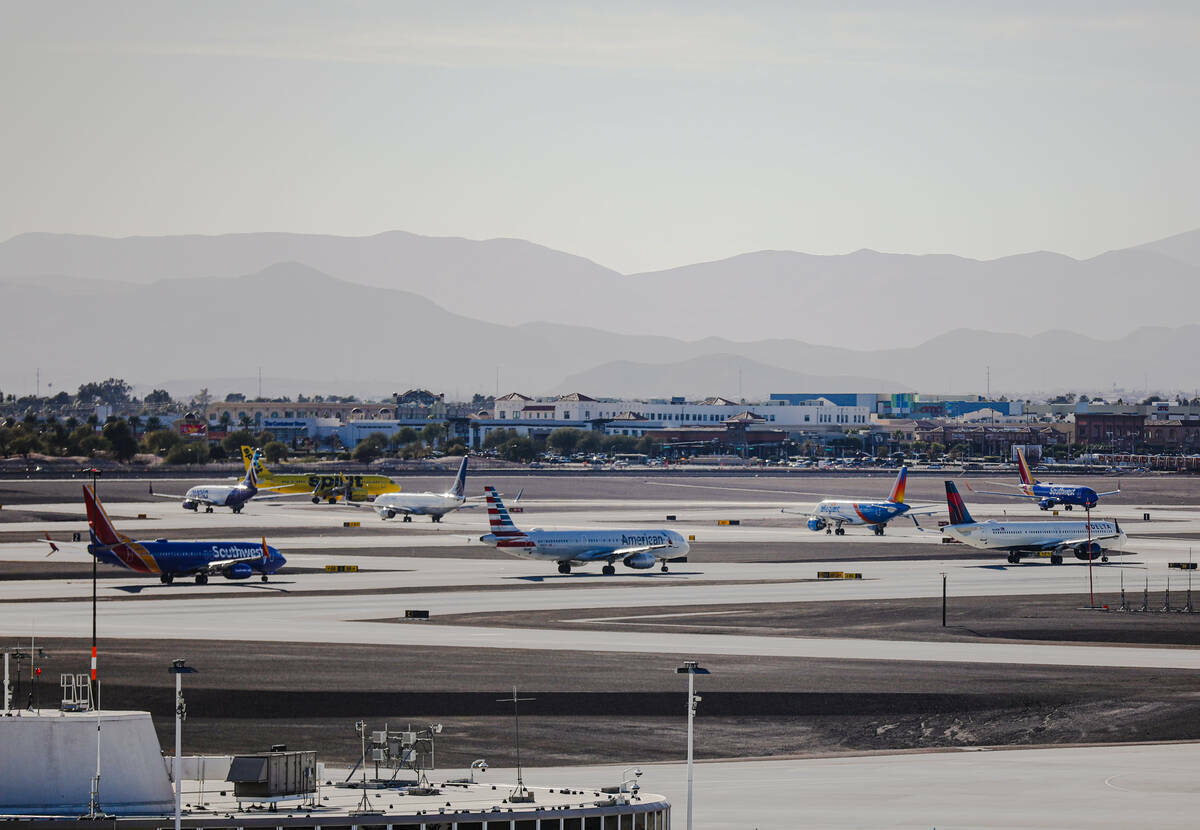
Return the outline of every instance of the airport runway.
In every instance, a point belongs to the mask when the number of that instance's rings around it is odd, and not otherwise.
[[[955,672],[954,665],[1031,677],[1041,672],[1138,671],[1150,687],[1163,671],[1200,679],[1200,617],[1181,614],[1159,616],[1126,638],[1120,621],[1104,620],[1105,635],[1090,641],[1088,601],[1089,570],[1087,562],[1006,564],[1002,557],[942,543],[933,516],[919,528],[895,522],[881,538],[854,528],[841,538],[805,530],[802,504],[824,494],[855,495],[852,489],[885,490],[891,476],[799,480],[745,477],[662,479],[569,477],[528,477],[499,482],[507,493],[525,487],[519,526],[554,528],[671,528],[696,539],[688,562],[672,564],[670,572],[621,570],[610,578],[589,567],[563,577],[546,563],[507,557],[477,540],[487,527],[483,510],[461,510],[436,525],[426,520],[380,522],[373,512],[298,502],[251,503],[241,515],[190,513],[169,500],[147,500],[142,481],[102,482],[117,528],[135,538],[256,540],[264,536],[288,558],[288,565],[268,583],[214,579],[204,587],[183,580],[170,585],[109,569],[98,587],[102,666],[121,659],[122,646],[152,638],[166,654],[199,642],[238,642],[238,649],[270,651],[273,644],[306,644],[315,649],[424,651],[493,656],[516,671],[521,655],[591,654],[617,660],[740,659],[764,666],[810,662],[828,666],[833,687],[867,665],[891,667],[847,686],[883,692],[907,671]],[[24,483],[0,482],[6,520],[0,526],[0,636],[76,642],[90,630],[90,556],[68,539],[86,531],[74,481]],[[1138,603],[1147,583],[1158,608],[1169,575],[1175,608],[1183,603],[1186,577],[1166,564],[1186,559],[1200,532],[1200,506],[1181,503],[1198,490],[1195,478],[1154,479],[1155,503],[1125,495],[1095,514],[1120,520],[1130,537],[1127,553],[1090,569],[1090,583],[1103,602],[1115,603],[1123,582],[1129,599]],[[960,618],[954,638],[918,631],[914,637],[836,622],[838,607],[871,617],[872,604],[913,601],[935,614],[944,573],[952,602],[972,600],[981,630],[1008,632],[979,634]],[[1187,705],[1181,697],[1143,707],[1133,685],[1096,701],[1139,713],[1115,720],[1122,741],[1148,733],[1200,737],[1200,727],[1176,728]],[[1036,637],[1023,638],[1028,621],[988,625],[1006,596],[1016,605],[1043,597],[1054,610],[1053,625],[1038,624]],[[764,633],[756,630],[772,611],[819,607],[825,621],[815,637],[798,622]],[[1049,518],[1032,503],[967,497],[975,516]],[[948,726],[927,737],[915,729],[908,738],[914,746],[968,742]],[[942,480],[910,480],[910,501],[936,503]],[[1051,681],[1035,711],[1058,711],[1061,679]],[[844,745],[872,745],[848,711]],[[1089,733],[1083,721],[1049,733],[1048,740],[1072,739]],[[47,529],[63,550],[48,561],[40,536]],[[823,569],[863,574],[856,580],[816,580]],[[721,629],[722,608],[753,619]],[[406,609],[429,610],[432,623],[404,622]],[[580,695],[604,690],[603,676],[590,674]],[[930,722],[957,718],[949,705],[929,714]],[[358,565],[358,573],[325,573],[329,564]],[[440,672],[447,694],[461,685],[452,672]],[[304,670],[278,668],[308,690]],[[737,730],[730,724],[721,748],[731,753]],[[754,723],[747,734],[764,734],[770,724]],[[791,681],[796,692],[805,687],[802,671]],[[1047,633],[1062,625],[1061,641]]]

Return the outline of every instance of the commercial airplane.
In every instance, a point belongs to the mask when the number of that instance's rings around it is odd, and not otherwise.
[[[1093,488],[1071,484],[1058,484],[1038,481],[1034,478],[1022,451],[1017,449],[1019,471],[1021,484],[996,483],[1003,486],[1016,488],[1020,493],[985,491],[976,491],[967,482],[968,490],[982,494],[1015,496],[1037,500],[1041,509],[1045,511],[1059,504],[1063,505],[1066,510],[1072,510],[1073,506],[1080,506],[1090,510],[1098,504],[1099,497],[1119,494],[1121,489],[1097,493]]]
[[[945,486],[951,524],[942,528],[944,534],[974,548],[1008,551],[1008,563],[1018,564],[1023,555],[1043,555],[1048,553],[1052,565],[1062,564],[1065,555],[1072,554],[1078,559],[1086,561],[1098,557],[1103,563],[1108,561],[1107,549],[1122,549],[1128,539],[1116,521],[1038,521],[1000,522],[993,520],[978,523],[972,518],[953,481],[946,481]]]
[[[403,514],[403,522],[411,522],[413,515],[429,515],[434,523],[439,522],[445,514],[466,507],[475,506],[466,504],[468,500],[465,489],[465,481],[468,462],[468,457],[464,455],[457,474],[449,490],[443,493],[424,492],[420,493],[386,493],[377,497],[369,506],[379,514],[381,519],[393,518],[398,514]],[[348,504],[359,505],[347,499]]]
[[[261,499],[271,499],[285,497],[279,494],[259,495],[261,491],[275,489],[267,487],[259,487],[255,464],[250,464],[243,479],[237,485],[200,485],[192,487],[183,495],[156,493],[152,483],[149,488],[150,495],[165,498],[182,499],[181,504],[184,509],[198,511],[200,506],[204,504],[206,513],[212,513],[214,507],[229,507],[235,514],[240,513],[246,502],[257,497]],[[254,462],[261,456],[257,449],[252,458]]]
[[[914,510],[904,500],[907,475],[907,467],[901,467],[886,501],[835,499],[825,499],[817,504],[806,524],[809,530],[844,535],[844,525],[870,525],[876,535],[883,536],[886,523],[900,516],[909,516],[919,528],[915,516],[940,511],[937,507],[924,507]]]
[[[627,567],[640,570],[652,568],[661,561],[661,571],[668,572],[667,560],[688,555],[690,547],[679,532],[668,530],[567,530],[549,531],[538,528],[526,532],[516,528],[496,489],[489,486],[485,488],[491,532],[479,539],[515,556],[557,562],[559,574],[570,574],[573,566],[603,561],[602,573],[612,576],[616,571],[614,563],[619,560]]]
[[[84,484],[83,492],[90,531],[90,541],[86,550],[101,563],[118,566],[140,574],[157,575],[162,583],[171,584],[176,577],[194,576],[196,584],[207,584],[210,575],[219,575],[231,580],[247,579],[257,572],[264,583],[284,565],[286,560],[277,550],[267,545],[264,538],[261,544],[242,542],[205,542],[201,541],[171,542],[164,539],[145,542],[134,540],[116,530],[106,512],[89,487]],[[46,540],[53,554],[60,549],[47,535]]]
[[[353,500],[364,501],[385,493],[401,492],[402,487],[386,476],[375,474],[358,475],[332,474],[295,474],[273,473],[266,468],[261,459],[255,463],[259,483],[281,494],[310,494],[314,505],[325,499],[331,504],[344,497]],[[251,466],[254,450],[248,446],[242,446],[241,450],[246,470]]]

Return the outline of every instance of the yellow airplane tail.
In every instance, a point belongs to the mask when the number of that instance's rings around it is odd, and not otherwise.
[[[262,462],[260,456],[260,460],[256,464],[256,475],[260,483],[268,483],[273,479],[273,475],[265,467]],[[244,444],[241,448],[245,470],[248,472],[253,459],[254,449]]]

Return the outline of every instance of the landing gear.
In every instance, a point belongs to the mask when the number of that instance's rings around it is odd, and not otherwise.
[[[198,585],[206,585],[208,582],[208,575],[204,573],[196,574],[195,583]]]
[[[260,578],[262,582],[266,583],[270,580],[269,579],[267,574],[263,574]]]
[[[440,523],[441,519],[440,515],[435,514],[431,516],[431,518],[432,522],[436,523]]]
[[[335,495],[331,497],[327,498],[327,503],[331,505],[332,505],[336,504],[338,499]]]
[[[243,505],[238,505],[232,506],[232,512],[239,515],[242,510]]]
[[[560,574],[569,575],[571,572],[571,564],[568,562],[558,562],[558,571]]]
[[[1020,559],[1020,555],[1016,553],[1009,553],[1007,559],[1010,564],[1019,564]]]
[[[845,531],[844,528],[839,526],[834,530],[834,534],[841,536],[845,535]]]
[[[668,566],[666,562],[664,562],[661,566],[661,571],[664,573],[670,572]]]
[[[411,522],[412,518],[410,514],[405,514],[402,519],[403,522]]]
[[[606,564],[602,569],[603,575],[610,576],[614,575],[616,572],[615,566],[611,564]]]
[[[1106,563],[1109,561],[1109,557],[1106,555],[1102,555],[1101,557],[1101,561],[1102,563]]]
[[[1052,554],[1050,560],[1052,565],[1061,565],[1063,562],[1063,556],[1056,554]]]
[[[884,525],[878,525],[874,527],[874,532],[876,536],[884,536]]]
[[[828,527],[826,527],[825,531],[827,535],[829,535],[833,533],[833,532],[832,528]]]
[[[210,513],[210,514],[214,512],[214,508],[210,505],[205,507],[205,513]]]
[[[319,504],[321,500],[319,496],[313,496],[311,500],[313,504]]]
[[[165,573],[160,576],[160,582],[163,584],[169,585],[173,583],[174,575]]]
[[[1073,505],[1069,504],[1065,504],[1064,506],[1065,510],[1070,511],[1074,510],[1073,509]]]

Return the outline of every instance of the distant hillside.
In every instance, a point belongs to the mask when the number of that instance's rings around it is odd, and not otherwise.
[[[260,365],[266,378],[295,378],[295,389],[263,388],[267,394],[394,391],[424,386],[458,397],[497,389],[527,392],[579,391],[596,396],[737,394],[738,368],[746,397],[770,392],[906,388],[922,390],[984,391],[988,365],[993,391],[1010,393],[1053,388],[1084,389],[1153,385],[1186,389],[1200,388],[1200,367],[1194,359],[1200,326],[1146,327],[1126,337],[1107,341],[1056,330],[1032,337],[957,329],[910,348],[852,350],[783,339],[742,342],[720,337],[685,340],[654,334],[628,335],[567,323],[493,324],[454,313],[415,293],[349,284],[297,263],[282,263],[245,277],[217,279],[180,278],[143,285],[109,282],[101,286],[69,279],[18,280],[0,283],[10,313],[0,331],[0,390],[32,392],[34,368],[41,367],[43,388],[70,389],[86,380],[118,375],[133,383],[158,385],[207,378],[212,393],[212,378],[254,378]],[[337,390],[320,386],[336,378]],[[256,392],[249,383],[233,391]]]
[[[362,238],[272,233],[115,239],[51,234],[24,234],[0,244],[0,278],[57,275],[148,284],[164,279],[225,278],[257,272],[279,261],[296,261],[348,282],[411,292],[464,316],[504,325],[548,321],[633,335],[657,334],[678,339],[717,337],[738,341],[789,339],[863,350],[910,347],[960,327],[1031,335],[1054,328],[1120,337],[1144,326],[1177,326],[1200,322],[1200,230],[1081,261],[1044,251],[983,262],[950,255],[902,255],[863,250],[840,256],[819,256],[787,251],[763,251],[646,274],[623,275],[585,259],[519,240],[435,238],[395,231]]]

